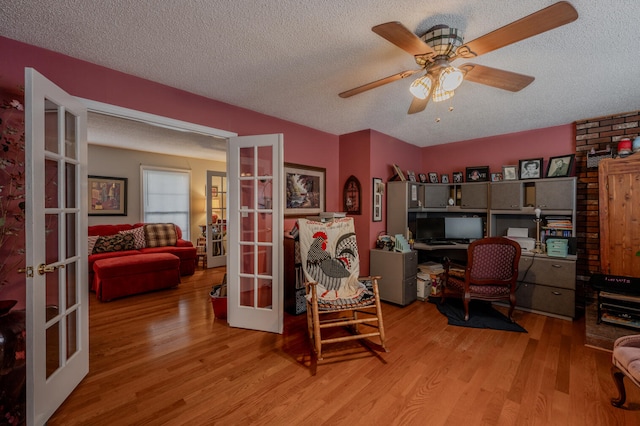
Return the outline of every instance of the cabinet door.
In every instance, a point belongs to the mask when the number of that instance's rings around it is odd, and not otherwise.
[[[486,209],[488,204],[488,183],[470,183],[468,184],[461,185],[461,208],[478,209]]]
[[[491,186],[491,209],[496,210],[519,210],[522,208],[523,198],[523,187],[521,183],[517,181],[515,182],[505,182],[493,183]]]
[[[407,184],[407,193],[408,199],[407,208],[418,208],[422,207],[423,201],[423,195],[420,190],[421,185],[417,183],[409,182]]]
[[[424,206],[428,208],[446,208],[448,204],[449,192],[449,185],[434,184],[432,185],[424,185]]]
[[[536,182],[535,187],[536,206],[543,210],[573,210],[575,197],[575,179],[563,179],[561,180],[546,180]]]

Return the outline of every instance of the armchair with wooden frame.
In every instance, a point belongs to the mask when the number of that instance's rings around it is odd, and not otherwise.
[[[312,351],[318,360],[323,360],[323,345],[359,339],[377,344],[370,339],[379,340],[379,347],[386,352],[385,335],[377,281],[379,277],[359,277],[359,255],[354,230],[353,218],[339,218],[329,222],[320,222],[303,219],[299,219],[296,226],[299,239],[300,252],[305,281],[306,293],[308,333],[312,347]]]
[[[516,302],[516,288],[518,276],[518,266],[521,255],[521,247],[516,241],[503,237],[489,237],[473,241],[469,246],[467,252],[467,264],[463,273],[459,273],[451,268],[451,263],[447,260],[444,265],[445,271],[443,278],[441,303],[444,303],[447,297],[455,297],[462,298],[465,311],[465,321],[469,319],[469,303],[471,299],[490,301],[508,300],[510,305],[508,313],[509,320],[513,321],[512,315]]]

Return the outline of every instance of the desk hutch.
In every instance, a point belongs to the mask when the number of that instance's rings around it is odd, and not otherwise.
[[[569,227],[563,230],[541,229],[545,235],[576,236],[576,177],[492,182],[477,182],[446,184],[435,184],[404,181],[387,183],[387,233],[391,235],[415,233],[416,219],[420,217],[475,216],[483,217],[485,222],[485,236],[505,236],[508,228],[526,228],[533,239],[536,235],[535,208],[541,209],[542,225],[560,217]],[[517,308],[563,318],[575,318],[576,254],[569,254],[566,258],[551,257],[544,253],[538,254],[523,250],[519,266],[519,285],[517,293]],[[439,250],[420,250],[420,245],[416,245],[420,262],[437,255]],[[460,245],[457,252],[467,247]]]

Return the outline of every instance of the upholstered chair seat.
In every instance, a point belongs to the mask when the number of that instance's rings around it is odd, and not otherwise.
[[[614,343],[612,358],[612,362],[611,373],[615,383],[619,392],[619,397],[611,399],[611,403],[618,408],[625,403],[626,397],[626,393],[623,380],[625,376],[634,384],[640,387],[640,335],[629,335],[618,338]]]

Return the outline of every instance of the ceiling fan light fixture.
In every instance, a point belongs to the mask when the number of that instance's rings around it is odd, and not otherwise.
[[[439,81],[439,87],[444,91],[453,91],[459,87],[463,80],[463,74],[461,70],[453,66],[449,66],[444,68],[440,74]]]
[[[443,90],[441,86],[439,86],[435,88],[433,93],[432,98],[434,102],[440,102],[449,99],[454,96],[454,91],[447,91]]]
[[[409,89],[413,96],[419,99],[426,99],[429,95],[431,91],[432,85],[433,83],[429,75],[425,75],[413,81]]]

